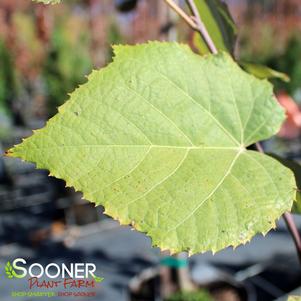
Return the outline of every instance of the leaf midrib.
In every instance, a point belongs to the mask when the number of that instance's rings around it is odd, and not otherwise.
[[[138,145],[140,144],[134,145],[136,144],[129,145],[123,144],[117,145],[113,145],[107,144],[109,145],[93,144],[87,144],[85,145],[63,145],[49,146],[41,147],[33,146],[37,149],[44,150],[42,149],[47,149],[68,148],[78,148],[82,147],[109,148],[162,148],[183,149],[194,150],[192,149],[199,150],[204,150],[202,149],[208,150],[212,149],[221,150],[238,150],[236,151],[245,150],[246,149],[242,146],[236,147],[218,146],[214,147],[206,146],[182,146],[164,145],[144,144]]]

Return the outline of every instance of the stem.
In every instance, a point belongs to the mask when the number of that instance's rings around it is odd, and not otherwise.
[[[255,144],[257,149],[259,152],[264,154],[264,151],[260,143],[261,142],[258,142]]]
[[[193,29],[199,32],[207,45],[209,49],[213,54],[217,54],[217,49],[214,44],[214,43],[209,34],[201,18],[197,8],[195,4],[194,0],[186,0],[194,16],[192,17],[191,17],[185,13],[185,11],[180,8],[174,1],[175,0],[163,0],[181,17],[182,17],[185,22]]]
[[[173,0],[164,0],[177,14],[183,18],[192,29],[197,30],[198,30],[198,26],[197,25],[192,18],[185,13]]]
[[[200,15],[195,3],[194,0],[186,0],[194,16],[195,21],[197,26],[197,30],[199,31],[205,42],[209,48],[209,49],[213,54],[217,54],[218,52],[218,51],[206,28],[206,27],[203,22]]]
[[[292,215],[292,214],[287,212],[283,214],[283,217],[289,231],[294,241],[298,256],[300,262],[301,264],[301,240],[300,235],[297,228]]]
[[[292,214],[288,212],[287,212],[283,214],[283,218],[290,233],[294,242],[299,260],[301,265],[301,238],[294,220]],[[264,154],[264,151],[260,143],[258,141],[256,144],[256,147],[259,152]]]

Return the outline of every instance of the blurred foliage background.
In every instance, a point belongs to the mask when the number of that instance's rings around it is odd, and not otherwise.
[[[2,0],[0,6],[0,135],[9,124],[26,126],[30,128],[35,127],[35,120],[44,120],[57,112],[57,107],[68,98],[67,94],[71,92],[80,84],[85,82],[85,77],[92,69],[101,67],[111,60],[112,55],[111,44],[141,42],[153,39],[178,39],[184,42],[191,42],[191,33],[185,24],[176,21],[175,17],[166,7],[164,1],[139,1],[135,10],[125,13],[118,0],[113,1],[81,0],[66,1],[60,5],[48,6],[39,5],[28,0]],[[301,65],[300,4],[298,0],[280,1],[282,0],[248,1],[227,0],[239,30],[239,39],[234,53],[244,61],[263,64],[288,74],[292,80],[287,84],[278,80],[274,81],[276,91],[285,91],[299,102],[301,101]],[[171,30],[176,22],[178,30]]]
[[[300,102],[301,100],[300,90],[301,76],[301,17],[300,19],[301,10],[300,1],[296,0],[288,1],[280,1],[270,0],[268,1],[251,1],[245,8],[240,7],[244,12],[242,15],[238,8],[236,12],[236,19],[238,19],[239,31],[239,48],[238,46],[239,55],[244,61],[248,61],[263,64],[282,72],[288,74],[291,79],[289,83],[284,83],[280,81],[274,81],[276,91],[284,90]]]
[[[80,84],[85,82],[85,76],[89,74],[93,68],[104,66],[112,57],[111,45],[121,43],[133,43],[160,38],[160,24],[164,15],[168,15],[167,7],[163,9],[156,3],[151,6],[145,1],[141,1],[137,7],[136,11],[124,14],[118,8],[118,1],[97,1],[93,0],[81,1],[66,1],[62,4],[49,6],[33,3],[29,0],[3,0],[0,4],[0,110],[2,127],[5,119],[11,119],[12,124],[32,127],[35,119],[45,119],[56,113],[58,107],[68,98],[67,94],[71,92]]]

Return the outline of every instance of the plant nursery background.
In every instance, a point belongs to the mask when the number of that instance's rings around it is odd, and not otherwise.
[[[0,148],[1,154],[25,137],[30,136],[33,130],[44,126],[46,122],[68,98],[68,94],[87,81],[87,76],[91,71],[105,66],[113,60],[112,44],[135,44],[154,40],[183,42],[193,47],[193,32],[162,0],[119,1],[115,0],[68,0],[56,5],[44,5],[25,0],[0,0]],[[168,254],[152,247],[150,238],[108,217],[101,206],[97,207],[83,199],[81,194],[65,186],[65,182],[48,176],[48,171],[35,169],[34,164],[0,156],[0,268],[15,258],[25,258],[28,263],[39,263],[45,266],[50,263],[65,264],[77,262],[94,263],[97,268],[97,276],[104,278],[96,287],[94,297],[78,299],[98,301],[157,300],[153,291],[146,297],[133,296],[135,281],[140,281],[144,271],[162,271],[171,266]],[[237,27],[237,40],[234,53],[241,61],[265,65],[287,75],[291,80],[271,79],[277,99],[287,112],[286,120],[278,134],[273,138],[263,142],[264,150],[301,163],[301,0],[227,0],[228,7]],[[220,288],[214,300],[227,301],[250,300],[254,301],[287,300],[288,293],[301,294],[301,270],[294,244],[281,218],[276,228],[265,236],[257,235],[250,242],[235,249],[228,248],[214,255],[209,252],[192,256],[188,258],[189,276],[193,282],[212,290],[216,283],[227,283],[226,289]],[[0,276],[0,299],[6,301],[14,299],[11,294],[12,290],[25,291],[29,283],[23,279],[17,280],[7,279],[1,269]],[[20,297],[19,300],[39,300],[45,297]],[[296,215],[295,220],[301,232],[301,218]],[[184,6],[184,1],[178,1],[179,5]],[[58,297],[53,300],[63,300]]]

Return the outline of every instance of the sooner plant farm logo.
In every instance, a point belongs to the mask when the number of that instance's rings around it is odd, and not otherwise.
[[[102,282],[104,278],[96,276],[96,266],[92,263],[76,263],[64,264],[50,263],[45,266],[39,263],[33,263],[28,265],[25,259],[21,258],[17,258],[11,262],[9,260],[5,266],[5,274],[8,279],[21,279],[27,277],[28,287],[29,291],[12,292],[12,297],[37,296],[45,296],[50,297],[61,296],[59,297],[69,296],[88,297],[97,295],[95,291],[91,291],[91,289],[95,289],[97,284]],[[33,289],[43,289],[43,292],[34,292]]]

